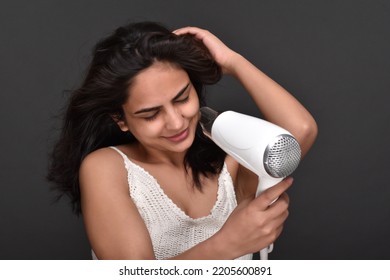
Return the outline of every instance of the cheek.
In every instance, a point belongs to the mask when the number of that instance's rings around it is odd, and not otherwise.
[[[198,119],[199,113],[199,100],[195,94],[195,97],[192,102],[189,102],[185,109],[184,111],[183,109],[183,115],[188,118],[190,118],[197,117]]]
[[[139,120],[134,123],[129,125],[130,131],[139,141],[145,140],[145,139],[153,137],[161,133],[161,129],[162,125],[161,125],[160,121],[157,120],[149,122],[145,122],[141,120]]]

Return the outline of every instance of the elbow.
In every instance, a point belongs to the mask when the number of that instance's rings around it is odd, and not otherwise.
[[[302,158],[308,152],[313,145],[317,137],[318,133],[318,128],[317,124],[314,119],[309,120],[311,121],[301,123],[294,136],[300,144],[301,148]]]

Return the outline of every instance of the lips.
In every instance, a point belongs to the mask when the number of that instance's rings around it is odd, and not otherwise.
[[[173,142],[180,142],[186,139],[189,134],[189,130],[188,128],[183,131],[175,135],[168,137],[164,137],[167,139]]]

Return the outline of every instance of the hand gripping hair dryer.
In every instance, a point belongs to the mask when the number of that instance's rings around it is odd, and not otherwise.
[[[232,111],[227,111],[220,114],[208,107],[202,107],[200,110],[201,114],[200,123],[204,133],[223,150],[234,158],[242,165],[259,176],[259,181],[256,194],[257,196],[270,187],[276,184],[292,173],[297,167],[300,161],[301,155],[301,150],[298,142],[288,131],[276,125],[264,120]],[[268,248],[261,250],[260,255],[261,259],[267,259],[269,251],[272,251],[272,243]]]

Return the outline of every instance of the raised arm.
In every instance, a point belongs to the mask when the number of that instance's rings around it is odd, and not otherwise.
[[[213,34],[206,30],[193,27],[184,27],[173,32],[178,35],[192,34],[204,43],[216,61],[222,68],[223,72],[236,78],[248,92],[261,112],[267,120],[280,126],[291,132],[300,144],[302,151],[302,156],[304,156],[313,144],[317,135],[317,125],[311,114],[305,109],[303,105],[299,102],[287,91],[242,56],[229,48]]]

